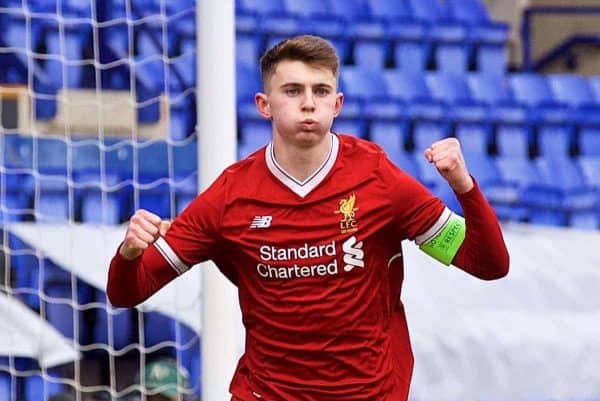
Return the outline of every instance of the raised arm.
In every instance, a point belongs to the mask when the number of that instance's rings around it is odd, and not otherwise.
[[[498,221],[492,208],[483,195],[468,171],[458,140],[454,138],[448,138],[443,140],[436,142],[424,152],[426,159],[433,164],[450,185],[456,194],[464,213],[466,229],[464,239],[452,261],[452,264],[477,277],[486,280],[491,280],[503,277],[509,272],[509,256]]]
[[[161,237],[165,235],[170,226],[170,222],[162,220],[156,215],[140,208],[130,219],[124,239],[110,264],[107,285],[107,295],[111,303],[116,306],[125,307],[135,306],[146,299],[171,280],[178,275],[158,253],[152,245]]]

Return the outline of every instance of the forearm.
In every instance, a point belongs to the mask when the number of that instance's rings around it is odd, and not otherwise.
[[[123,307],[132,307],[142,302],[152,295],[168,282],[177,276],[174,270],[170,268],[153,247],[149,247],[140,257],[132,260],[128,260],[124,258],[117,252],[111,261],[108,276],[106,292],[109,300],[114,306]]]
[[[452,264],[477,277],[486,280],[491,280],[503,277],[509,272],[509,256],[498,221],[492,208],[481,192],[476,182],[472,189],[465,193],[456,195],[463,209],[466,225],[466,233],[464,241],[453,260]]]

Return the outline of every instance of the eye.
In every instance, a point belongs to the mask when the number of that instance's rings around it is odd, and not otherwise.
[[[327,96],[330,92],[328,88],[324,87],[320,87],[316,89],[315,92],[318,96]]]
[[[286,94],[290,96],[295,96],[299,94],[300,92],[298,88],[287,88],[285,91]]]

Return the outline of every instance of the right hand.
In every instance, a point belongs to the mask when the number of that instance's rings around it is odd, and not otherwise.
[[[165,235],[171,224],[169,220],[163,220],[158,216],[150,212],[143,209],[138,209],[130,219],[123,243],[119,248],[119,252],[122,257],[129,260],[133,260],[139,256],[161,236]]]

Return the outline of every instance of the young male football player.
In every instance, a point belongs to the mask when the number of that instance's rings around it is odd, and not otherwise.
[[[507,275],[509,259],[497,219],[468,171],[458,141],[452,137],[432,144],[423,155],[436,167],[455,192],[465,215],[464,219],[450,211],[422,185],[392,164],[378,145],[331,131],[333,121],[342,111],[343,95],[337,91],[339,62],[334,49],[325,40],[312,36],[301,36],[282,41],[261,58],[264,93],[255,94],[259,114],[272,122],[272,143],[225,170],[208,189],[196,198],[171,224],[142,209],[132,216],[123,242],[111,263],[107,290],[110,301],[117,306],[135,306],[199,262],[212,259],[237,286],[246,334],[246,348],[230,385],[233,400],[304,401],[390,401],[407,400],[413,361],[404,310],[400,298],[403,276],[402,239],[414,240],[424,252],[446,265],[451,264],[479,278],[490,281]]]

